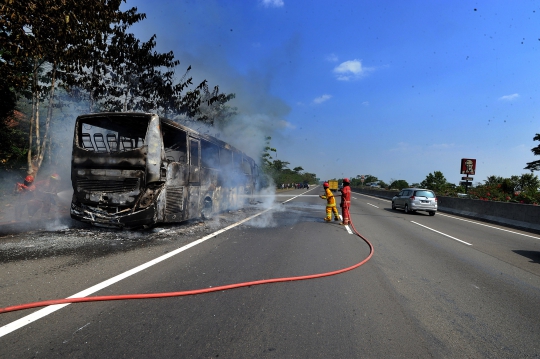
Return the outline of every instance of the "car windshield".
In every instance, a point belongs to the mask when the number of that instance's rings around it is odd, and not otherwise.
[[[415,192],[415,196],[431,198],[434,198],[435,196],[434,192],[423,190],[421,191],[417,191]]]

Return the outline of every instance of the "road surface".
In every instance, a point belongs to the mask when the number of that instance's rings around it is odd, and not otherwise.
[[[538,235],[439,213],[434,218],[422,213],[407,214],[392,210],[390,201],[353,193],[351,215],[355,228],[374,245],[374,256],[365,265],[343,274],[311,280],[261,285],[184,297],[70,304],[57,310],[36,309],[0,314],[0,358],[120,358],[176,357],[180,358],[540,358],[540,239]],[[311,189],[281,192],[270,211],[261,205],[224,213],[212,221],[160,227],[144,232],[113,231],[90,227],[62,228],[8,235],[0,238],[0,307],[49,299],[65,298],[106,282],[88,296],[181,291],[263,279],[306,275],[333,271],[354,265],[369,256],[369,246],[347,227],[323,222],[325,201],[320,199],[321,187]],[[172,256],[118,280],[117,276],[168,253]],[[200,238],[206,239],[188,249],[177,251]]]

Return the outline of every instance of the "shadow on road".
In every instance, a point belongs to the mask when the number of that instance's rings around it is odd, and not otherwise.
[[[540,263],[540,252],[538,251],[518,250],[513,250],[514,253],[518,254],[527,258],[531,259],[530,263]]]
[[[385,211],[395,213],[400,213],[404,215],[410,215],[414,216],[417,215],[424,216],[428,216],[429,218],[429,213],[424,211],[417,211],[406,213],[402,210],[397,209],[395,210],[389,207],[385,208],[381,208]]]

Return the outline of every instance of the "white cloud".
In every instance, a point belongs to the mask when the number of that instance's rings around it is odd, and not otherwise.
[[[513,93],[515,94],[507,95],[503,96],[498,99],[501,101],[511,101],[516,99],[520,96],[519,95],[518,93]]]
[[[369,106],[369,102],[368,101],[364,101],[364,103],[363,101],[361,105],[364,106]]]
[[[326,57],[326,61],[331,62],[337,62],[338,60],[338,59],[337,55],[336,55],[332,53],[332,54],[327,55]]]
[[[370,69],[366,68],[362,66],[361,60],[354,60],[346,61],[335,67],[333,71],[336,75],[338,80],[345,81],[356,79],[366,74]]]
[[[321,96],[314,99],[313,101],[314,103],[319,104],[328,100],[331,98],[332,98],[332,96],[327,94],[325,94]]]
[[[283,7],[284,5],[284,1],[282,0],[261,0],[261,3],[266,7]]]

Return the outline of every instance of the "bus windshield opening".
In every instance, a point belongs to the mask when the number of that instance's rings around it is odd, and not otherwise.
[[[127,151],[143,147],[149,122],[147,117],[128,117],[122,118],[116,117],[112,120],[105,116],[103,117],[96,117],[80,120],[78,130],[78,147],[94,152],[106,152],[110,153]]]

